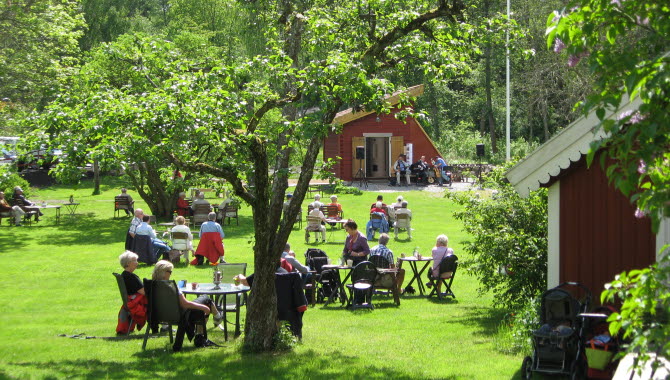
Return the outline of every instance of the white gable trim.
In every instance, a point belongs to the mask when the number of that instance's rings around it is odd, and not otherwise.
[[[547,290],[560,285],[560,181],[557,181],[548,188],[548,241],[547,274]]]
[[[558,133],[506,173],[506,177],[522,197],[527,197],[531,191],[537,190],[540,186],[548,183],[552,177],[556,177],[561,171],[570,167],[572,163],[580,160],[583,155],[587,154],[590,148],[590,143],[606,136],[605,132],[600,128],[594,135],[593,129],[601,123],[594,112],[586,117],[582,117]],[[632,102],[618,109],[607,113],[606,118],[615,117],[624,111],[638,109],[642,102],[637,98]]]

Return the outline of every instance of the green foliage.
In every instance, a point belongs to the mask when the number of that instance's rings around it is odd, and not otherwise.
[[[465,230],[472,238],[464,243],[465,251],[469,253],[469,257],[463,261],[463,267],[480,280],[480,293],[491,292],[495,294],[494,305],[511,309],[517,308],[546,288],[547,254],[547,192],[545,188],[534,192],[527,198],[521,198],[512,186],[502,180],[505,166],[494,170],[491,178],[498,179],[495,183],[488,182],[496,189],[490,198],[480,197],[479,193],[467,192],[448,194],[450,198],[465,208],[461,211],[454,213],[454,217],[462,221]]]
[[[610,181],[628,197],[637,203],[638,209],[652,217],[653,229],[657,230],[661,217],[670,215],[670,152],[670,115],[667,111],[670,97],[670,9],[664,0],[622,1],[576,0],[563,9],[550,15],[547,22],[548,46],[556,46],[556,50],[565,50],[570,65],[576,65],[581,61],[585,61],[596,79],[592,94],[581,104],[584,114],[593,112],[602,120],[598,128],[607,132],[608,137],[592,144],[588,157],[589,163],[602,147],[606,153],[602,157],[602,163],[607,163],[607,174]],[[638,98],[642,104],[631,112],[622,112],[617,109]],[[615,113],[611,120],[604,117],[613,109]]]
[[[496,339],[496,347],[500,352],[508,354],[517,354],[530,355],[533,349],[532,340],[532,333],[540,326],[540,316],[541,298],[536,296],[528,299],[520,306],[517,312],[512,312],[506,315],[498,327]]]
[[[292,350],[299,342],[298,337],[294,336],[290,329],[290,324],[287,322],[281,322],[277,332],[273,339],[274,350],[279,352],[288,351]]]
[[[625,353],[636,353],[636,368],[640,373],[646,362],[650,362],[654,370],[661,365],[660,358],[670,359],[670,290],[668,286],[670,282],[670,257],[667,245],[663,250],[665,256],[657,263],[648,268],[623,272],[615,277],[614,281],[605,285],[605,289],[601,295],[601,302],[622,302],[621,311],[617,313],[612,313],[608,319],[610,326],[610,331],[613,336],[623,332]]]
[[[19,175],[13,165],[0,165],[0,191],[4,191],[6,199],[11,198],[15,186],[20,186],[24,190],[24,194],[27,198],[30,194],[30,186],[28,182]]]

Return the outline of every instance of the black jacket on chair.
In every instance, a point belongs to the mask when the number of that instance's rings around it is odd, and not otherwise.
[[[292,333],[299,338],[302,338],[302,319],[304,312],[307,308],[307,300],[304,293],[302,280],[299,273],[291,272],[293,273],[276,273],[275,278],[275,282],[277,298],[278,320],[289,322]],[[254,275],[253,274],[246,278],[251,287],[253,284]]]

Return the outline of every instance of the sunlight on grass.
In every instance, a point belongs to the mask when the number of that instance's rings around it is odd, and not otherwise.
[[[72,193],[80,204],[77,218],[63,217],[60,225],[54,225],[53,210],[47,210],[44,220],[30,227],[0,226],[0,264],[3,269],[2,293],[3,305],[0,356],[0,376],[14,378],[287,378],[507,379],[517,377],[522,357],[498,353],[494,339],[502,313],[490,307],[491,297],[477,295],[477,282],[464,271],[458,271],[453,288],[457,299],[442,301],[415,296],[403,296],[400,307],[395,307],[391,296],[374,296],[375,311],[350,311],[335,305],[310,307],[304,317],[304,340],[291,352],[282,354],[242,355],[238,350],[241,339],[225,342],[221,331],[210,326],[209,338],[225,347],[217,349],[195,349],[191,343],[185,342],[183,352],[172,354],[168,336],[150,338],[146,352],[141,350],[143,332],[131,334],[131,339],[116,339],[114,330],[120,303],[118,289],[111,273],[122,271],[116,259],[122,251],[129,217],[113,218],[113,197],[122,185],[106,177],[101,196],[92,196],[90,182],[76,189],[61,187],[34,190],[32,199],[46,199],[53,204],[66,201]],[[452,215],[456,206],[438,194],[413,191],[403,193],[413,212],[413,241],[391,239],[389,246],[396,254],[409,253],[417,246],[427,256],[437,235],[446,232],[457,255],[464,256],[459,246],[467,238]],[[240,225],[224,225],[227,262],[248,262],[248,274],[253,272],[253,233],[250,207],[240,209]],[[339,195],[346,217],[356,219],[361,226],[367,222],[369,206],[378,194],[367,192],[362,195]],[[173,278],[201,282],[211,281],[211,268],[188,267],[177,265]],[[345,233],[337,229],[326,244],[316,244],[333,258],[341,254]],[[304,241],[304,232],[296,227],[290,241],[300,260],[307,247]],[[151,267],[141,265],[136,272],[140,277],[150,277]],[[81,333],[95,338],[79,339],[57,336]],[[384,193],[386,203],[392,203],[399,193]],[[134,191],[129,190],[141,205],[141,201]]]

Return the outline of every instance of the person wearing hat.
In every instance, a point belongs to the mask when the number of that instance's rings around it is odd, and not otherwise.
[[[25,212],[34,212],[35,217],[34,218],[35,222],[39,222],[39,217],[44,214],[39,210],[39,207],[35,207],[35,203],[32,202],[26,199],[20,186],[16,186],[14,189],[13,200],[13,206],[18,206]]]
[[[289,206],[293,196],[292,193],[287,193],[286,196],[286,200],[283,205],[283,212],[286,212]]]

